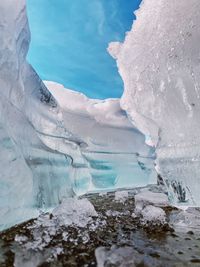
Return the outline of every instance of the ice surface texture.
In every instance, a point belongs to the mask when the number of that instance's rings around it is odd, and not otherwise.
[[[0,229],[4,228],[29,218],[37,215],[37,209],[46,206],[55,205],[63,195],[70,194],[71,190],[67,169],[69,162],[66,156],[62,153],[55,153],[55,143],[58,150],[60,146],[64,146],[64,139],[69,136],[62,124],[62,115],[56,102],[32,68],[26,61],[26,55],[28,50],[30,37],[24,0],[14,1],[9,0],[7,1],[1,1],[0,6],[0,79],[1,88],[0,93],[0,145],[1,149],[0,158]],[[51,139],[53,146],[49,145]]]
[[[0,170],[0,230],[38,215],[39,210],[51,208],[58,204],[64,196],[70,197],[76,194],[83,194],[89,190],[104,189],[127,186],[144,185],[151,182],[153,161],[151,149],[144,144],[144,137],[129,121],[126,114],[120,107],[119,100],[96,101],[87,99],[84,95],[74,93],[69,90],[64,91],[62,87],[58,86],[57,102],[32,68],[26,61],[26,56],[29,46],[30,36],[26,12],[25,0],[7,0],[0,2],[0,83],[1,87],[0,94]]]
[[[200,155],[200,70],[200,48],[199,44],[200,36],[200,18],[199,16],[200,4],[199,0],[166,1],[144,0],[141,5],[140,10],[136,13],[137,19],[132,29],[126,36],[124,43],[111,43],[108,50],[117,61],[119,71],[124,81],[125,90],[121,102],[122,109],[126,110],[135,126],[143,132],[146,136],[146,141],[156,148],[157,160],[157,170],[164,179],[169,189],[171,200],[177,203],[182,202],[193,205],[200,205],[199,183]]]
[[[66,129],[72,133],[80,143],[80,152],[82,156],[78,161],[77,154],[71,157],[78,162],[73,162],[71,167],[70,174],[72,178],[73,187],[76,194],[82,194],[88,191],[119,188],[120,187],[128,187],[143,186],[149,183],[156,182],[155,173],[153,170],[153,155],[151,149],[144,142],[144,137],[130,122],[126,114],[120,107],[119,99],[108,99],[104,100],[90,99],[84,95],[65,88],[61,85],[51,82],[44,82],[61,107],[63,114],[63,121]]]

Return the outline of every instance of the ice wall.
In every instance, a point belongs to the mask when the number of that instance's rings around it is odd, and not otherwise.
[[[135,127],[129,120],[126,113],[121,109],[119,99],[107,99],[105,100],[91,99],[82,94],[65,88],[61,85],[53,82],[46,82],[44,83],[60,105],[63,113],[63,119],[65,127],[75,136],[81,140],[80,151],[85,163],[79,164],[73,164],[70,173],[73,177],[74,189],[77,194],[81,194],[87,191],[94,191],[113,189],[125,187],[131,187],[144,186],[150,183],[156,183],[156,175],[153,169],[154,154],[154,150],[145,144],[145,137]]]
[[[74,93],[69,90],[63,93],[63,87],[52,84],[48,86],[56,96],[58,103],[26,60],[26,55],[29,47],[30,37],[25,4],[25,0],[2,0],[0,4],[0,230],[38,215],[39,210],[51,208],[60,202],[63,197],[70,197],[76,194],[82,194],[90,190],[99,190],[118,187],[142,185],[155,181],[155,176],[152,171],[153,165],[153,152],[144,142],[144,136],[129,121],[126,114],[121,108],[118,100],[97,101],[88,99],[83,95]]]
[[[64,147],[64,139],[69,136],[62,124],[62,114],[56,102],[29,64],[25,60],[28,49],[30,37],[24,0],[7,0],[0,2],[0,107],[0,145],[1,149],[0,158],[0,230],[14,224],[37,215],[39,209],[44,206],[48,207],[56,204],[65,194],[71,194],[72,190],[67,173],[69,162],[65,154],[56,152],[60,145]],[[51,141],[53,145],[49,144]]]
[[[137,128],[141,130],[146,136],[147,142],[156,148],[157,156],[157,170],[164,179],[169,189],[171,199],[175,202],[186,202],[192,205],[200,204],[199,184],[200,170],[200,100],[200,48],[199,44],[200,36],[200,19],[199,15],[200,7],[200,0],[171,0],[167,1],[163,0],[144,0],[141,5],[140,10],[136,13],[137,19],[131,30],[126,36],[124,43],[111,43],[108,50],[117,61],[119,71],[123,79],[125,88],[121,103],[122,108],[127,111],[130,118]]]

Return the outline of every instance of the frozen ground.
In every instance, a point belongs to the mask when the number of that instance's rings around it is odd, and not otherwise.
[[[116,267],[126,267],[141,266],[154,267],[200,266],[200,230],[199,226],[200,212],[197,208],[185,212],[169,206],[165,199],[165,195],[159,187],[151,187],[143,189],[135,189],[124,191],[111,192],[106,194],[91,194],[75,200],[73,202],[65,200],[52,214],[43,214],[37,220],[33,220],[22,225],[11,229],[5,232],[0,235],[0,266],[12,267],[49,266],[53,267],[72,266],[82,267],[90,266],[107,267],[111,266]],[[136,198],[140,198],[139,207],[142,202],[144,209],[151,203],[151,212],[148,218],[143,216],[144,214],[135,212],[137,208]],[[157,224],[152,216],[158,211],[166,217],[164,222],[162,217],[156,216]],[[162,203],[157,202],[157,195],[163,199]],[[142,197],[145,191],[148,195],[148,200]],[[180,226],[184,224],[184,229]],[[145,216],[149,214],[145,212]],[[123,195],[123,202],[121,200]]]
[[[114,190],[121,188],[141,186],[156,182],[157,175],[154,166],[165,183],[170,201],[180,205],[199,206],[199,168],[200,158],[199,149],[200,139],[199,116],[200,112],[199,95],[199,56],[200,52],[198,42],[200,34],[199,25],[200,0],[191,0],[173,1],[169,4],[164,0],[144,0],[133,28],[127,35],[123,44],[117,43],[110,45],[109,50],[117,62],[125,87],[125,91],[122,99],[110,99],[102,100],[90,99],[83,95],[66,89],[56,83],[46,83],[47,88],[26,60],[30,39],[25,0],[0,1],[0,81],[1,85],[0,102],[0,230],[4,229],[53,209],[65,198],[69,198],[90,192]],[[147,204],[141,203],[138,196],[131,219],[140,217],[140,224],[156,226],[167,223],[167,216],[159,206],[146,199]],[[118,204],[126,203],[127,195],[121,192],[115,195]],[[113,210],[109,208],[107,215],[112,214]],[[182,218],[190,218],[190,211],[188,214]]]

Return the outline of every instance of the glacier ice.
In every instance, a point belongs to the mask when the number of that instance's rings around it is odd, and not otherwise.
[[[1,148],[0,159],[1,172],[0,177],[0,229],[4,228],[32,217],[37,216],[39,207],[55,205],[63,195],[71,194],[71,189],[68,175],[66,175],[69,161],[63,153],[56,153],[55,149],[51,146],[47,144],[51,141],[58,147],[65,144],[64,140],[68,137],[68,133],[62,124],[62,114],[56,102],[32,68],[26,61],[26,56],[28,49],[30,36],[24,0],[14,1],[9,0],[0,2],[0,29],[1,33],[0,38],[0,81],[1,87],[0,110],[0,144]]]
[[[49,91],[30,65],[26,62],[26,55],[29,47],[30,35],[26,13],[25,0],[8,0],[0,2],[0,82],[1,86],[0,95],[0,166],[1,170],[0,177],[0,230],[21,222],[27,219],[37,216],[40,211],[53,208],[65,197],[70,197],[90,191],[120,187],[137,186],[142,186],[155,181],[155,173],[153,169],[153,150],[144,143],[144,136],[130,123],[126,113],[122,110],[118,99],[113,99],[102,101],[89,99],[82,95],[68,90],[64,90],[62,86],[52,83],[46,83]]]
[[[156,155],[156,169],[167,185],[171,201],[194,205],[200,205],[199,188],[199,144],[200,140],[199,113],[199,69],[200,49],[198,45],[200,26],[198,13],[200,6],[199,0],[170,1],[166,5],[166,1],[144,0],[132,29],[126,36],[124,43],[111,43],[108,50],[116,60],[121,75],[124,81],[125,90],[122,98],[101,100],[88,98],[82,94],[73,91],[53,82],[42,82],[36,73],[26,60],[30,39],[25,0],[8,0],[0,2],[0,82],[1,86],[0,113],[0,230],[38,215],[40,211],[51,209],[64,199],[90,192],[127,187],[143,186],[156,181],[156,174],[154,170],[154,160]]]
[[[53,82],[46,82],[44,83],[60,105],[62,109],[64,125],[71,133],[82,141],[80,148],[82,156],[85,160],[85,162],[77,164],[69,171],[73,176],[73,182],[78,186],[74,186],[77,195],[84,193],[85,188],[89,185],[88,191],[92,191],[102,189],[110,189],[124,187],[143,186],[150,183],[155,183],[155,173],[153,170],[153,151],[148,146],[144,145],[144,137],[130,122],[126,114],[120,107],[119,99],[108,99],[104,100],[90,99],[84,95],[65,88],[61,85]]]
[[[199,183],[200,153],[200,128],[199,124],[200,120],[200,48],[199,44],[200,36],[200,19],[199,14],[200,6],[200,2],[196,0],[167,1],[163,0],[158,1],[154,0],[144,0],[137,14],[137,19],[133,26],[131,31],[127,33],[124,43],[115,42],[110,44],[108,49],[111,55],[116,59],[120,74],[124,82],[124,93],[120,102],[123,109],[126,110],[131,120],[138,129],[146,135],[146,142],[156,148],[156,168],[158,172],[164,180],[168,188],[171,201],[175,203],[184,203],[188,205],[200,205]]]

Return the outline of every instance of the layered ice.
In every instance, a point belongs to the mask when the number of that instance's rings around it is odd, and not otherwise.
[[[136,127],[146,135],[146,142],[156,148],[157,159],[156,162],[156,168],[158,172],[163,178],[168,188],[171,201],[178,203],[183,202],[192,205],[200,205],[199,183],[200,153],[200,129],[199,125],[200,117],[200,48],[199,44],[200,34],[200,19],[199,14],[200,6],[200,2],[197,0],[168,1],[144,0],[141,5],[140,9],[137,13],[137,19],[132,29],[126,36],[124,43],[111,43],[108,50],[117,61],[119,70],[124,82],[124,93],[120,102],[122,107],[128,114],[131,120]]]
[[[153,170],[153,151],[146,145],[144,145],[144,137],[130,122],[126,114],[120,107],[119,99],[108,99],[104,100],[90,99],[84,95],[65,88],[61,85],[51,82],[44,82],[50,91],[62,108],[64,125],[72,134],[83,141],[80,145],[80,150],[85,162],[81,164],[72,164],[74,168],[71,170],[75,175],[72,181],[77,185],[74,187],[77,194],[81,194],[86,191],[84,187],[89,186],[90,191],[94,190],[109,189],[125,187],[143,186],[147,184],[156,182],[155,173]],[[80,176],[85,173],[82,178]],[[89,175],[87,173],[89,169]]]
[[[199,63],[200,49],[198,45],[200,26],[198,13],[200,6],[199,0],[193,0],[189,3],[185,0],[166,3],[164,0],[144,0],[134,27],[127,35],[124,44],[114,43],[110,45],[109,50],[116,59],[120,73],[124,81],[125,91],[122,99],[108,99],[104,100],[90,99],[82,94],[65,88],[61,85],[51,82],[43,83],[26,60],[30,37],[26,13],[25,0],[9,0],[0,2],[0,95],[0,169],[0,230],[38,215],[40,211],[51,209],[62,201],[63,197],[71,197],[91,191],[117,189],[115,188],[143,186],[156,181],[156,175],[153,169],[156,149],[156,169],[167,185],[171,201],[195,205],[200,205],[198,182],[199,182],[199,147],[200,139],[199,114],[200,110],[199,97]],[[150,203],[142,208],[143,216],[155,214],[156,217],[164,218],[161,209],[153,207]],[[69,211],[62,211],[62,204],[58,209],[70,220]],[[120,201],[125,201],[122,193],[115,196]],[[152,196],[146,195],[147,203]],[[73,206],[73,201],[69,199],[69,205]]]
[[[87,99],[84,95],[65,90],[62,86],[51,83],[47,83],[52,95],[26,60],[26,55],[29,47],[30,35],[26,13],[25,0],[0,1],[0,82],[1,86],[0,109],[0,166],[1,170],[0,179],[0,230],[38,215],[39,211],[49,209],[60,203],[63,197],[70,197],[94,190],[112,189],[117,187],[140,186],[155,181],[155,174],[153,170],[153,150],[144,144],[144,135],[140,132],[130,123],[126,113],[122,110],[118,99],[111,99],[103,101]]]
[[[64,153],[58,151],[60,146],[66,151],[68,144],[66,141],[69,136],[69,134],[63,126],[62,114],[58,105],[30,65],[26,61],[26,56],[28,49],[30,37],[24,0],[14,1],[9,0],[0,2],[0,44],[0,80],[1,88],[0,92],[1,96],[0,101],[0,144],[1,148],[0,159],[0,166],[1,170],[0,179],[0,229],[7,227],[37,215],[39,209],[44,206],[48,207],[57,204],[62,197],[67,194],[72,195],[72,188],[67,171],[70,162]]]

